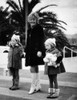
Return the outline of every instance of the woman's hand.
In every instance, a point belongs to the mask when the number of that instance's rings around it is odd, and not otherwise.
[[[42,56],[42,52],[40,51],[38,51],[37,54],[38,57],[41,57]]]

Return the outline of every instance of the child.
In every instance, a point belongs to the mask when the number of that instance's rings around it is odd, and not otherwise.
[[[63,59],[61,51],[59,51],[56,47],[56,39],[54,38],[49,38],[45,41],[46,55],[44,59],[43,59],[45,63],[45,74],[48,74],[49,81],[50,85],[49,84],[48,94],[47,98],[55,98],[59,96],[60,88],[59,90],[57,79],[57,74],[64,72],[65,72],[64,65],[63,67],[62,61],[62,57]]]
[[[12,80],[13,84],[9,89],[11,90],[15,90],[19,89],[19,69],[21,69],[21,63],[22,65],[21,58],[23,54],[23,50],[22,46],[20,42],[20,38],[19,35],[15,35],[15,33],[12,37],[10,42],[9,43],[9,47],[10,47],[8,55],[8,69],[9,69],[11,74],[13,78]]]

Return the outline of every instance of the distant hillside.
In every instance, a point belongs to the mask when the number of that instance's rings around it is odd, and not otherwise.
[[[75,47],[73,48],[77,50],[77,34],[69,35],[66,34],[66,36],[71,46],[73,46]]]
[[[72,38],[77,39],[77,34],[69,35],[66,34],[66,36],[69,40],[70,39]]]

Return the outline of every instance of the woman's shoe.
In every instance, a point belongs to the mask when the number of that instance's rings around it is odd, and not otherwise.
[[[35,88],[36,88],[36,92],[42,91],[41,90],[41,85],[39,84],[37,84]]]
[[[47,98],[51,98],[53,94],[54,93],[48,93],[48,94]]]
[[[36,79],[35,84],[36,92],[42,91],[41,90],[40,79],[39,73],[36,73]]]
[[[37,89],[36,88],[36,92],[40,92],[41,90],[41,88]]]
[[[31,75],[32,79],[30,91],[27,93],[30,95],[34,93],[35,93],[36,89],[35,85],[36,79],[36,73],[32,73]]]
[[[36,92],[36,89],[32,86],[30,89],[31,90],[27,93],[30,95]]]

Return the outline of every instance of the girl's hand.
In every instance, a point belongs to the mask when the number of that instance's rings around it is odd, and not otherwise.
[[[37,54],[38,57],[41,57],[42,56],[42,52],[38,51]]]
[[[49,61],[46,57],[42,59],[44,60],[43,61],[46,63],[50,62]]]

